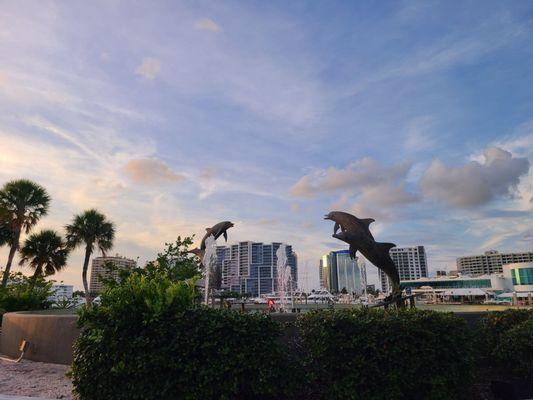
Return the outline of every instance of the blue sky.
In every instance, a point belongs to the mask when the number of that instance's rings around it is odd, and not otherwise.
[[[293,245],[299,256],[302,283],[308,287],[316,285],[319,256],[343,245],[331,238],[332,225],[321,217],[333,208],[350,211],[361,217],[375,217],[373,231],[379,241],[391,241],[400,246],[426,245],[431,270],[453,268],[456,257],[490,250],[533,250],[533,173],[529,171],[533,156],[533,5],[528,1],[282,2],[201,1],[197,2],[105,2],[0,1],[0,182],[25,176],[43,184],[54,197],[50,214],[36,228],[62,228],[76,212],[96,206],[117,224],[116,252],[145,261],[178,235],[202,234],[204,228],[226,218],[236,222],[229,240],[284,241]],[[68,268],[56,278],[80,286],[81,253],[73,254]],[[369,280],[378,281],[374,269]]]

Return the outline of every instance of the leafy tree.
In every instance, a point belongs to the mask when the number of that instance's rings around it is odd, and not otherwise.
[[[9,277],[9,285],[4,288],[0,288],[0,320],[3,313],[15,311],[40,310],[49,308],[52,303],[49,299],[53,293],[52,289],[53,281],[47,281],[40,276],[33,280],[25,276],[21,272],[11,273]]]
[[[34,271],[32,282],[38,277],[46,275],[52,275],[56,272],[62,270],[66,265],[69,251],[64,240],[54,230],[42,230],[41,232],[30,235],[25,241],[24,245],[20,250],[21,257],[19,265],[29,265]]]
[[[343,287],[340,293],[343,294],[348,294],[348,292],[346,288],[344,287]]]
[[[69,248],[73,249],[81,245],[85,245],[85,255],[82,272],[82,277],[86,298],[87,305],[91,306],[91,297],[89,291],[87,280],[87,272],[90,258],[96,246],[105,256],[105,252],[112,249],[115,232],[114,224],[106,218],[106,216],[94,209],[90,209],[78,215],[74,216],[72,223],[66,226],[67,236],[67,243]]]
[[[0,191],[0,224],[3,228],[4,245],[7,237],[7,242],[10,246],[8,258],[4,272],[2,282],[2,287],[6,287],[13,259],[19,246],[20,237],[22,232],[29,233],[34,225],[38,222],[41,217],[47,214],[50,201],[50,198],[46,190],[41,186],[29,180],[24,179],[7,182]]]
[[[156,260],[147,263],[145,270],[146,274],[152,271],[156,271],[164,273],[171,281],[175,282],[197,278],[200,274],[200,260],[188,250],[192,245],[193,241],[193,237],[186,237],[182,239],[179,235],[174,243],[165,243],[166,247],[164,251],[158,254]]]

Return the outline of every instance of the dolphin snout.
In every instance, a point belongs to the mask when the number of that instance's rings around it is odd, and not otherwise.
[[[329,214],[328,214],[324,216],[325,221],[326,220],[330,220],[331,218],[330,219]]]

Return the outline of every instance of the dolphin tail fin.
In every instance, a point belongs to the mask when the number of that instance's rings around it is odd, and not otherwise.
[[[210,227],[206,227],[208,228],[205,228],[206,232],[209,232],[211,228]]]
[[[365,219],[361,219],[361,222],[368,228],[371,223],[375,222],[375,220],[371,218],[367,218]]]
[[[349,249],[349,253],[350,257],[352,260],[355,259],[357,250],[358,249],[351,245],[350,245]]]
[[[380,251],[385,253],[388,254],[391,248],[396,247],[396,244],[392,243],[378,243],[380,242],[376,243],[377,246]]]

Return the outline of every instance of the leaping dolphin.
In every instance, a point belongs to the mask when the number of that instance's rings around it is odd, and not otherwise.
[[[370,218],[360,219],[348,213],[339,211],[333,211],[325,215],[324,219],[335,221],[334,232],[335,235],[340,227],[341,231],[363,232],[367,235],[373,240],[375,239],[369,229],[369,225],[376,220]]]
[[[358,232],[348,230],[343,232],[335,233],[332,236],[349,244],[350,246],[350,257],[354,259],[357,251],[358,251],[370,262],[385,273],[388,277],[392,286],[392,293],[397,294],[401,292],[400,287],[400,280],[398,271],[389,253],[390,249],[396,246],[394,243],[383,243],[377,242]]]
[[[203,238],[201,242],[200,249],[204,251],[206,246],[205,243],[206,239],[210,236],[214,236],[215,240],[218,239],[222,234],[226,242],[228,237],[227,232],[228,229],[234,226],[233,222],[227,221],[222,221],[210,228],[206,228],[206,233]]]

